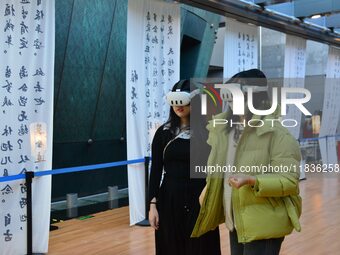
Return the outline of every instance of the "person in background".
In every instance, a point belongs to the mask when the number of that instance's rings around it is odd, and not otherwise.
[[[190,84],[189,80],[182,80],[175,84],[171,92],[167,95],[167,99],[171,106],[169,119],[166,123],[158,128],[153,139],[152,146],[152,161],[150,177],[149,194],[150,207],[149,214],[149,220],[151,225],[155,230],[155,243],[157,255],[220,255],[220,239],[218,226],[197,238],[190,238],[191,233],[195,224],[200,208],[198,198],[205,184],[205,179],[194,179],[190,178],[190,140],[192,133],[190,127],[190,113],[191,109],[190,104],[193,94],[190,94]]]
[[[312,118],[310,117],[306,117],[303,128],[303,138],[311,138],[313,137],[313,133]]]
[[[231,255],[278,255],[285,236],[291,233],[295,227],[297,231],[301,230],[299,219],[301,212],[301,198],[299,194],[299,164],[301,159],[299,145],[286,128],[282,127],[280,121],[265,121],[272,119],[278,119],[279,108],[270,116],[255,116],[247,108],[244,116],[233,115],[231,109],[214,117],[216,119],[224,119],[236,125],[218,125],[214,127],[212,122],[208,125],[209,135],[208,141],[211,147],[208,163],[209,166],[235,166],[238,173],[226,172],[217,172],[208,174],[206,186],[200,197],[201,209],[191,237],[198,237],[210,230],[216,228],[219,224],[224,223],[229,231],[230,247]],[[252,86],[254,93],[253,100],[254,108],[259,110],[269,109],[271,105],[267,92],[267,81],[265,76],[259,69],[253,69],[236,74],[227,83],[236,83],[246,94],[245,86]],[[260,166],[287,167],[285,171],[279,171],[265,170]],[[241,172],[246,167],[256,170]],[[251,119],[251,125],[242,125],[237,123],[248,123]]]

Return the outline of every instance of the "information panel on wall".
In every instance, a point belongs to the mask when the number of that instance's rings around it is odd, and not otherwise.
[[[0,176],[10,176],[24,173],[28,171],[38,171],[51,169],[52,163],[53,96],[54,62],[54,16],[54,0],[2,0],[0,4],[0,109]],[[27,210],[26,188],[25,181],[18,181],[0,182],[0,255],[27,254],[26,247],[27,239],[26,232]],[[51,177],[36,177],[33,181],[33,252],[46,253],[48,248],[50,217],[51,189]]]
[[[151,142],[156,129],[167,120],[169,112],[169,106],[165,100],[165,95],[179,79],[180,53],[180,13],[179,4],[167,3],[163,1],[153,0],[129,0],[128,7],[127,45],[126,94],[127,138],[127,151],[129,160],[142,158],[146,156],[150,156],[151,150]],[[144,164],[137,164],[128,166],[129,201],[130,213],[130,225],[135,224],[145,218],[145,199]]]

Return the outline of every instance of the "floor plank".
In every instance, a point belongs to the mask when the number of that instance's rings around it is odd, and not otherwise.
[[[100,255],[118,254],[121,255],[147,255],[154,254],[154,233],[152,229],[148,227],[129,226],[129,216],[128,207],[125,207],[95,214],[95,217],[83,220],[74,219],[56,224],[60,229],[50,232],[49,255],[91,255],[93,254]],[[301,219],[302,230],[299,234],[295,232],[286,238],[283,244],[281,255],[297,255],[306,254],[310,255],[331,254],[338,254],[340,247],[340,243],[337,238],[340,236],[340,174],[329,175],[313,174],[309,174],[306,181],[300,183],[301,196],[303,197],[303,213]],[[229,250],[228,233],[224,225],[220,225],[222,254],[226,255],[230,254]]]

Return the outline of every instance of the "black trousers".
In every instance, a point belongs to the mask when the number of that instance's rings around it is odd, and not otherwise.
[[[236,230],[232,231],[234,232],[229,232],[230,241],[231,255],[279,255],[281,245],[284,239],[284,237],[280,238],[266,239],[262,240],[257,240],[247,243],[238,243],[237,234]]]

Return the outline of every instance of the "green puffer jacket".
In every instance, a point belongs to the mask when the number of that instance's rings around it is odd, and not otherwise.
[[[299,178],[299,164],[301,159],[299,145],[287,130],[276,120],[272,126],[272,121],[265,121],[263,127],[246,127],[237,147],[235,158],[235,165],[240,172],[240,166],[258,166],[262,165],[279,166],[285,166],[289,167],[289,172],[263,172],[243,173],[254,175],[257,183],[253,186],[246,185],[238,189],[232,189],[232,204],[234,215],[234,224],[236,228],[239,242],[245,243],[257,240],[282,237],[290,233],[294,230],[301,231],[299,220],[301,213],[301,199],[298,186]],[[192,233],[191,237],[198,237],[211,230],[215,229],[219,224],[224,223],[223,192],[223,172],[208,173],[206,191],[199,215]],[[211,120],[207,127],[209,133],[208,144],[212,147],[208,160],[208,166],[225,166],[228,144],[228,125],[214,125]],[[215,116],[214,119],[228,119],[226,112]],[[258,116],[254,116],[251,125],[256,126],[254,119],[262,119]],[[263,119],[278,119],[273,114]]]

